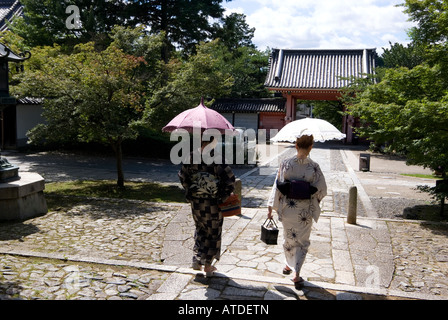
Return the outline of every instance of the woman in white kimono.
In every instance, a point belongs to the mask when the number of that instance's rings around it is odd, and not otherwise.
[[[313,136],[305,135],[297,139],[296,144],[297,153],[294,157],[286,159],[280,164],[277,176],[268,201],[268,218],[272,218],[272,209],[276,210],[284,230],[284,249],[286,265],[282,273],[289,274],[294,270],[296,275],[292,280],[297,288],[301,287],[304,281],[300,276],[300,271],[304,262],[310,243],[310,237],[312,226],[312,221],[318,222],[320,214],[320,201],[327,195],[327,185],[323,174],[318,164],[309,158],[309,154],[313,146],[314,140]],[[299,180],[309,182],[312,195],[310,199],[300,200],[289,198],[287,193],[285,196],[278,188],[278,183],[295,180]]]

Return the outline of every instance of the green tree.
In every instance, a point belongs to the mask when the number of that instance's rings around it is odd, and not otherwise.
[[[444,0],[406,0],[404,4],[405,12],[410,16],[410,20],[417,24],[408,33],[414,44],[425,48],[425,61],[431,65],[438,65],[442,68],[440,76],[448,78],[448,1]]]
[[[186,61],[175,59],[171,60],[167,67],[170,70],[167,84],[154,92],[147,102],[146,118],[148,123],[154,127],[161,128],[167,123],[176,115],[185,110],[194,107],[198,105],[202,97],[211,99],[226,96],[231,92],[234,80],[227,67],[225,61],[225,57],[229,54],[226,48],[217,40],[199,44],[196,49],[197,54],[191,55]]]
[[[387,145],[386,151],[398,153],[406,155],[409,164],[420,165],[431,169],[441,174],[445,181],[445,186],[448,168],[448,95],[447,84],[441,75],[440,66],[436,65],[432,67],[426,64],[422,64],[410,70],[406,68],[387,69],[384,77],[380,83],[368,87],[355,98],[357,102],[350,107],[351,113],[361,119],[363,126],[357,131],[363,136],[367,137],[378,144],[383,143]],[[446,187],[426,187],[422,186],[420,190],[428,192],[443,203],[444,199],[448,197],[448,191]]]
[[[215,38],[220,38],[223,43],[228,49],[232,51],[242,47],[255,48],[255,46],[252,41],[254,36],[255,28],[250,28],[246,21],[246,16],[243,14],[233,13],[221,19],[223,21],[220,23],[216,22],[213,26],[212,37]]]
[[[140,65],[145,63],[144,59],[127,54],[113,45],[102,51],[95,50],[93,43],[76,45],[74,54],[64,54],[59,46],[38,48],[33,49],[33,55],[27,66],[27,70],[22,76],[21,83],[14,88],[14,93],[19,96],[45,97],[43,115],[46,120],[46,124],[41,124],[30,131],[29,136],[31,143],[50,143],[55,141],[59,144],[70,141],[95,142],[110,145],[115,152],[117,167],[117,186],[124,187],[124,176],[122,166],[122,142],[127,139],[134,139],[137,135],[136,127],[144,112],[143,88],[138,80],[135,71]]]
[[[392,44],[390,41],[390,49],[386,48],[383,48],[384,51],[381,57],[384,67],[389,68],[406,67],[410,69],[424,62],[424,50],[422,47],[412,43],[405,46],[399,43]]]
[[[442,79],[436,79],[440,72],[439,68],[420,65],[410,70],[406,68],[387,69],[382,81],[378,84],[367,86],[363,92],[359,92],[355,100],[357,102],[350,106],[351,113],[361,119],[363,126],[357,131],[379,144],[387,144],[390,151],[406,154],[411,164],[422,165],[435,170],[440,167],[448,169],[448,158],[444,158],[448,145],[448,130],[446,126],[448,115],[443,115],[443,111],[447,108],[446,101],[446,85]],[[441,144],[441,139],[447,141]]]
[[[164,49],[162,53],[162,58],[167,64],[176,46],[181,48],[188,54],[194,51],[196,45],[209,39],[212,31],[211,19],[221,19],[225,9],[221,6],[222,0],[197,0],[193,1],[187,0],[135,0],[130,3],[131,9],[131,14],[137,24],[140,23],[149,26],[152,33],[157,34],[162,32],[166,35]]]
[[[112,41],[112,44],[126,53],[135,56],[144,58],[146,63],[141,65],[135,70],[137,78],[141,81],[145,87],[147,96],[150,96],[155,90],[159,90],[171,72],[169,65],[167,65],[160,59],[163,48],[163,42],[165,37],[163,33],[151,35],[146,31],[144,26],[140,26],[135,28],[119,26],[115,26],[109,35]]]
[[[246,21],[246,17],[244,14],[232,13],[213,25],[212,38],[220,39],[220,44],[227,48],[228,53],[225,54],[224,59],[227,68],[234,79],[234,84],[228,97],[239,98],[249,97],[252,98],[270,96],[264,85],[268,69],[269,55],[269,50],[261,51],[257,50],[252,41],[254,36],[255,28],[250,28]]]
[[[257,98],[268,97],[270,94],[264,86],[264,82],[266,78],[269,64],[269,50],[262,52],[252,47],[242,46],[232,51],[230,54],[226,65],[230,73],[234,79],[234,84],[228,97],[239,98]]]
[[[405,0],[405,3],[401,5],[405,8],[404,12],[410,16],[410,20],[418,24],[410,30],[409,34],[414,42],[420,43],[426,45],[446,45],[448,38],[448,2],[445,0]]]
[[[20,0],[24,7],[24,13],[23,17],[17,17],[12,24],[12,30],[25,39],[27,45],[32,47],[37,46],[51,46],[57,43],[67,50],[71,50],[76,44],[94,41],[101,44],[106,47],[108,43],[107,33],[116,25],[126,25],[129,15],[127,1],[117,0],[75,0],[68,2],[56,0]],[[72,11],[67,12],[68,5],[74,5],[79,9],[80,19],[79,18],[80,26],[73,29],[67,27],[67,22],[72,25],[74,21],[70,19]]]
[[[403,6],[416,26],[408,32],[413,42],[406,48],[397,44],[390,49],[395,52],[388,56],[390,52],[386,52],[386,58],[390,58],[390,69],[385,70],[380,82],[372,85],[355,85],[356,91],[351,94],[345,95],[351,113],[361,119],[363,126],[358,131],[364,136],[377,143],[387,144],[387,150],[401,153],[406,155],[410,164],[422,165],[441,173],[445,180],[448,169],[448,45],[448,2],[444,0],[406,0]],[[425,190],[435,194],[438,199],[447,198],[448,192],[443,188],[432,188]],[[397,61],[396,56],[413,58],[404,63]],[[416,57],[422,61],[412,60]]]
[[[339,101],[300,101],[300,103],[304,103],[310,105],[312,105],[313,109],[312,108],[314,117],[328,121],[340,130],[342,129],[343,109],[343,104]]]

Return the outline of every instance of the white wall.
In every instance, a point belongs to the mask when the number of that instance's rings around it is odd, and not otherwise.
[[[235,121],[236,122],[232,123],[233,119],[233,114],[231,113],[221,113],[222,116],[226,118],[229,122],[233,124],[234,127],[242,127],[248,129],[254,129],[256,132],[258,129],[258,114],[254,113],[235,113],[234,117]]]
[[[234,127],[242,127],[248,129],[254,129],[256,132],[258,129],[258,114],[254,113],[236,113],[235,116],[235,120]]]
[[[46,122],[42,116],[42,105],[23,105],[19,104],[16,108],[17,124],[17,145],[18,147],[26,145],[27,140],[28,140],[26,135],[28,131],[35,127],[37,124]]]

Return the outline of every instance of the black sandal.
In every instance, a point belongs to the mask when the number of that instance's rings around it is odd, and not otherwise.
[[[283,270],[283,274],[286,275],[288,275],[292,273],[292,270],[287,267],[286,266]]]
[[[291,281],[293,281],[295,288],[298,290],[302,289],[304,285],[304,281],[305,282],[303,278],[301,277],[300,276],[298,281],[294,281],[294,279],[291,279]]]
[[[202,270],[202,266],[198,261],[194,261],[192,264],[192,269],[195,270],[201,271]]]
[[[217,271],[217,268],[213,266],[210,266],[210,270],[209,271],[205,271],[205,267],[204,269],[207,278],[213,277],[214,273]]]

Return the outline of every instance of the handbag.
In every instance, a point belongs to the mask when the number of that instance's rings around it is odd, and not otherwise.
[[[275,245],[277,244],[278,234],[279,234],[279,230],[274,220],[268,218],[263,224],[261,227],[261,241],[262,241],[267,244],[270,245],[270,244]]]
[[[222,213],[223,217],[228,217],[238,215],[242,214],[241,213],[241,204],[238,195],[234,194],[233,194],[228,197],[226,201],[219,205],[220,208]]]

